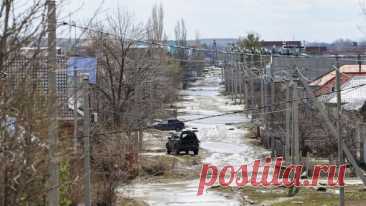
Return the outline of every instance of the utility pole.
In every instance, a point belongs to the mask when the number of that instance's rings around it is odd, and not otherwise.
[[[267,82],[268,81],[267,77],[266,69],[264,70],[263,83],[264,83],[263,88],[263,94],[264,100],[263,109],[264,113],[263,118],[263,124],[265,129],[264,130],[262,139],[263,139],[267,140],[268,136],[267,135],[268,131],[267,118],[268,112],[267,114],[268,108],[267,109],[268,105],[267,99],[268,99],[267,95],[268,91],[267,92],[268,87]]]
[[[362,71],[362,65],[361,56],[359,53],[358,58],[359,72],[360,74]]]
[[[237,84],[237,62],[235,58],[235,62],[233,70],[233,88],[234,100],[234,104],[238,103],[237,102],[237,87],[238,89]]]
[[[240,103],[238,104],[242,104],[243,102],[243,82],[242,75],[243,71],[242,71],[240,63],[238,63],[238,76],[237,74],[238,78],[239,91],[239,95]]]
[[[227,60],[227,62],[222,70],[222,82],[224,83],[225,87],[225,91],[228,92],[228,82],[227,71],[228,66],[229,68],[229,63]]]
[[[286,162],[290,162],[291,156],[290,158],[291,143],[290,139],[292,135],[291,124],[292,105],[291,100],[291,93],[292,83],[291,81],[288,85],[286,95],[287,104],[286,105],[287,108],[286,113],[286,127],[285,152],[285,158]]]
[[[254,89],[255,84],[254,80],[254,76],[253,76],[249,74],[250,82],[250,100],[251,98],[250,104],[251,109],[254,109],[255,107],[255,102],[256,104],[255,97],[255,93],[254,91],[255,87]],[[253,114],[253,111],[252,112]]]
[[[73,90],[74,96],[74,109],[73,113],[74,119],[74,152],[76,153],[78,149],[78,113],[78,94],[77,94],[79,87],[78,81],[79,81],[78,73],[75,67],[74,70],[74,86]]]
[[[241,78],[240,74],[241,76],[240,64],[241,63],[237,62],[236,67],[237,70],[236,75],[236,81],[237,93],[237,97],[239,100],[239,105],[242,101],[241,96],[242,87],[241,82]]]
[[[265,113],[265,105],[264,88],[264,83],[265,69],[262,64],[262,56],[260,53],[260,65],[259,69],[260,68],[263,70],[258,72],[260,72],[260,87],[261,97],[260,95],[261,102],[260,106],[261,108],[260,110],[262,114],[261,117],[263,123],[263,121],[265,116],[264,111]]]
[[[270,112],[273,112],[275,110],[275,106],[274,106],[276,102],[275,97],[275,83],[272,79],[270,86],[271,85],[271,108]],[[275,135],[273,134],[271,134],[270,139],[272,154],[272,156],[274,156],[276,152],[275,149]],[[270,122],[270,126],[272,130],[274,127],[274,123],[275,119],[273,118],[273,114],[271,114]]]
[[[213,55],[214,57],[213,58],[213,62],[212,62],[214,66],[217,66],[217,61],[216,63],[217,59],[217,53],[218,53],[216,40],[213,40],[213,48],[215,52]]]
[[[342,133],[341,124],[341,116],[342,112],[341,101],[341,84],[340,71],[339,58],[337,55],[336,60],[337,64],[336,73],[336,80],[337,100],[337,130],[338,150],[338,164],[339,166],[344,163],[343,151],[342,146],[342,136],[341,131]],[[342,187],[340,187],[339,200],[339,204],[340,206],[344,206],[345,204],[345,199],[344,194],[345,196],[344,188]]]
[[[253,109],[256,108],[256,104],[257,104],[255,96],[255,80],[258,80],[254,78],[256,77],[255,76],[253,72],[253,67],[255,67],[254,58],[254,54],[252,54],[251,57],[251,62],[252,66],[249,68],[251,83],[251,91],[252,107]],[[255,112],[251,112],[253,113]],[[252,115],[253,118],[253,114]]]
[[[245,94],[244,98],[245,104],[244,102],[245,106],[245,109],[249,109],[249,86],[247,73],[248,72],[244,71],[244,96]],[[246,112],[246,113],[248,117],[248,112]]]
[[[366,163],[366,128],[365,124],[361,124],[363,125],[360,125],[360,135],[362,140],[362,144],[361,149],[362,147],[362,151],[361,153],[363,162]]]
[[[293,160],[296,164],[300,162],[300,157],[299,138],[299,121],[298,123],[299,118],[298,113],[299,115],[299,98],[297,89],[297,85],[298,84],[294,83],[293,90],[293,108],[292,106],[293,112],[293,125],[292,129],[293,133]]]
[[[84,121],[83,126],[84,126],[83,130],[84,142],[83,140],[84,146],[84,196],[85,206],[91,206],[91,176],[90,155],[90,121],[91,123],[90,116],[90,111],[89,104],[90,106],[89,95],[89,78],[86,74],[83,78],[84,98],[83,109],[84,107]]]
[[[224,55],[224,64],[221,69],[221,81],[224,81],[224,71],[228,64],[228,57],[226,56],[228,56],[226,52]]]
[[[230,78],[231,82],[231,89],[232,101],[234,101],[235,95],[235,81],[234,83],[235,75],[234,66],[232,66],[231,69],[231,80]]]
[[[53,0],[47,0],[48,11],[47,15],[48,31],[48,60],[47,64],[48,68],[48,138],[49,156],[49,160],[48,173],[49,171],[48,187],[49,189],[47,198],[49,206],[59,206],[59,169],[57,153],[58,135],[58,122],[57,118],[58,114],[57,104],[56,71],[57,66],[56,47],[56,2]]]

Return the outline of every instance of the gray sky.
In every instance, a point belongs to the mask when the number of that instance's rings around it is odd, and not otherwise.
[[[366,39],[366,15],[362,14],[362,0],[105,0],[103,7],[103,11],[98,18],[102,20],[106,13],[110,13],[119,8],[126,10],[133,14],[136,22],[145,22],[150,15],[152,6],[156,3],[162,3],[165,10],[165,16],[166,30],[170,40],[173,36],[174,27],[178,19],[183,18],[185,19],[189,32],[189,37],[194,38],[197,31],[200,33],[201,38],[236,38],[247,33],[253,31],[259,33],[264,40],[290,40],[325,41],[329,42],[339,38],[350,38],[355,40]],[[71,18],[79,22],[85,22],[94,12],[100,4],[101,0],[68,0],[69,2],[64,11],[69,12],[74,8],[83,7]]]

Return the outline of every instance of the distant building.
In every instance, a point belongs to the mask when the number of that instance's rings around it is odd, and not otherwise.
[[[275,54],[288,55],[301,54],[302,51],[304,47],[302,42],[300,41],[261,41],[261,47],[267,51],[265,52],[271,52],[269,53]]]
[[[323,46],[306,46],[304,50],[305,53],[311,55],[323,55],[328,51],[327,47]]]
[[[20,50],[20,54],[23,56],[30,58],[31,58],[36,55],[40,56],[45,57],[48,55],[48,47],[22,47]],[[65,55],[64,51],[61,47],[57,47],[56,50],[57,57],[58,56],[63,56]]]

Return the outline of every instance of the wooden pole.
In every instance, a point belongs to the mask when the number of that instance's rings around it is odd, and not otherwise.
[[[78,81],[79,81],[78,77],[78,73],[75,69],[74,71],[74,86],[73,90],[74,96],[74,109],[73,113],[74,119],[74,129],[73,133],[74,137],[74,152],[77,152],[78,148],[78,113],[78,94],[77,94],[79,87]]]
[[[231,91],[232,99],[234,102],[235,98],[235,82],[234,80],[235,76],[234,69],[235,65],[233,64],[231,68],[231,79],[230,77],[231,81]]]
[[[84,189],[84,198],[85,206],[90,206],[92,205],[91,196],[91,176],[90,155],[90,121],[91,123],[90,116],[90,111],[89,104],[90,106],[89,95],[89,80],[88,76],[84,76],[83,78],[84,96],[84,102],[83,106],[84,112],[84,126],[83,130],[84,140]]]
[[[49,157],[49,164],[48,168],[49,172],[48,187],[48,206],[55,206],[59,205],[59,198],[60,194],[59,189],[59,164],[57,155],[58,143],[58,122],[57,118],[58,114],[57,99],[56,70],[57,66],[56,37],[56,2],[53,0],[47,0],[48,12],[47,16],[48,25],[48,89],[48,135]]]
[[[293,135],[293,154],[294,162],[292,162],[298,164],[300,161],[301,154],[300,156],[299,140],[299,100],[297,84],[295,83],[294,82],[293,91],[293,101],[292,99],[293,105],[292,109],[293,113],[293,117],[292,115],[293,121],[292,119],[293,125],[293,129],[292,127]]]
[[[263,120],[265,116],[264,117],[265,113],[264,115],[265,109],[265,104],[264,87],[264,78],[266,74],[265,67],[263,65],[262,59],[262,55],[260,55],[260,68],[262,69],[261,74],[260,81],[261,79],[261,89],[260,87],[261,93],[261,110],[259,110],[263,113],[262,116],[262,123],[263,121]]]
[[[290,153],[291,155],[291,141],[290,141],[292,134],[291,119],[292,121],[291,115],[292,117],[292,110],[291,95],[291,91],[292,83],[291,81],[288,85],[286,95],[287,102],[286,107],[287,107],[286,114],[286,127],[285,152],[285,160],[288,162],[290,162],[291,158]]]
[[[362,124],[360,127],[360,132],[362,143],[362,151],[361,156],[363,156],[363,162],[366,163],[366,129],[365,124]]]
[[[238,71],[237,75],[238,81],[237,80],[239,89],[238,93],[240,101],[240,104],[244,103],[243,102],[243,86],[242,75],[242,71],[240,66],[238,63]]]
[[[248,77],[245,71],[244,73],[244,86],[245,84],[244,88],[245,98],[244,96],[245,100],[245,109],[249,109],[249,98],[250,100],[249,94],[249,90]],[[248,112],[246,112],[246,113],[248,117]]]
[[[336,61],[337,60],[336,76],[336,80],[337,100],[337,130],[338,150],[338,166],[339,166],[344,163],[343,151],[342,148],[342,136],[341,131],[342,133],[341,117],[342,113],[341,96],[341,87],[339,59],[337,55]],[[344,187],[342,187],[338,190],[340,190],[339,197],[339,204],[340,206],[344,206],[345,204],[344,191]]]
[[[270,109],[271,108],[270,112],[273,112],[275,108],[274,109],[275,102],[276,104],[275,97],[275,83],[276,82],[272,81],[271,88],[271,105]],[[275,154],[275,145],[274,143],[275,139],[273,134],[271,134],[270,141],[271,142],[272,156],[276,155]],[[273,114],[271,114],[271,120],[270,118],[271,126],[269,126],[273,129],[274,126],[273,123],[275,120],[273,118]]]

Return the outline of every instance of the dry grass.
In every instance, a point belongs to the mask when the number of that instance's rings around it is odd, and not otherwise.
[[[254,205],[277,206],[338,206],[338,196],[332,189],[327,192],[320,192],[313,189],[301,189],[297,195],[293,197],[288,197],[286,188],[259,189],[251,187],[247,187],[238,189],[229,187],[230,188],[224,188],[217,186],[211,188],[211,189],[226,193],[231,193],[235,192],[239,193],[243,198],[244,205],[250,202],[254,202]],[[351,187],[346,187],[346,204],[349,206],[360,206],[366,205],[366,191],[359,186],[355,186]]]
[[[124,198],[122,199],[121,199],[118,205],[119,206],[148,206],[148,204],[142,201],[137,200],[128,198]]]

